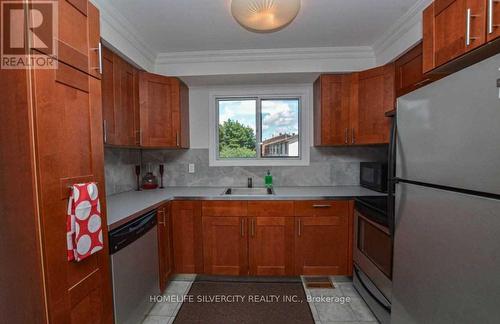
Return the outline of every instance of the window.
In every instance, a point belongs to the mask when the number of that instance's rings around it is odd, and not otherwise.
[[[218,160],[231,159],[277,159],[300,158],[300,115],[299,111],[300,98],[293,98],[217,98],[217,122],[218,132],[217,144]]]
[[[275,86],[271,89],[258,87],[220,89],[210,93],[210,136],[209,140],[210,166],[296,166],[309,165],[309,107],[312,106],[309,85],[301,86]]]

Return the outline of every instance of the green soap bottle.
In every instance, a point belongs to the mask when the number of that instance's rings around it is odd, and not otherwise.
[[[272,188],[273,186],[273,178],[270,172],[270,169],[269,171],[268,169],[267,174],[265,177],[265,187],[268,188]]]

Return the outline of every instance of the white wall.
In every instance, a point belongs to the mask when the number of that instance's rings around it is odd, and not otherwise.
[[[189,91],[190,107],[190,147],[194,149],[204,148],[205,149],[209,148],[209,123],[210,97],[211,93],[222,90],[222,91],[231,89],[232,90],[240,91],[247,88],[249,92],[255,91],[255,89],[274,89],[291,87],[288,85],[276,85],[254,86],[239,86],[217,87],[190,87]],[[308,110],[309,135],[312,143],[313,133],[313,118],[312,109],[313,105],[311,96],[309,104],[306,106]],[[295,88],[301,89],[312,94],[313,84],[305,84],[303,85],[291,85]]]

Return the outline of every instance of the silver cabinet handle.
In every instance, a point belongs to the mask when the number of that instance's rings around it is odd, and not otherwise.
[[[255,219],[252,219],[251,222],[251,236],[254,237],[255,235]]]
[[[180,146],[179,139],[179,134],[180,133],[176,132],[176,146],[179,147]]]
[[[298,237],[301,237],[302,233],[301,227],[302,227],[301,217],[300,219],[299,217],[298,222]]]
[[[98,59],[98,65],[99,66],[91,68],[94,70],[98,70],[99,74],[101,74],[102,76],[103,70],[102,52],[102,46],[101,42],[99,42],[97,48],[95,48],[91,49],[97,51]]]
[[[104,118],[103,123],[103,134],[104,140],[103,138],[105,145],[107,142],[107,122]]]
[[[471,34],[471,22],[472,18],[474,18],[478,17],[477,15],[473,15],[472,12],[471,8],[469,8],[467,9],[466,28],[466,45],[467,47],[471,45],[471,41],[477,39],[477,37],[472,37]]]
[[[103,68],[102,51],[102,44],[103,43],[99,42],[98,47],[98,52],[99,72],[101,75],[103,72]]]
[[[471,42],[470,35],[471,37],[471,10],[469,7],[467,10],[466,27],[466,46],[470,46]]]
[[[349,129],[347,127],[345,130],[345,144],[348,144],[348,133]]]
[[[352,144],[355,144],[355,130],[356,129],[352,128]]]
[[[313,205],[313,208],[318,208],[316,209],[323,208],[330,208],[333,206],[329,205]]]
[[[240,224],[240,231],[241,237],[244,237],[244,221],[245,221],[242,217]]]

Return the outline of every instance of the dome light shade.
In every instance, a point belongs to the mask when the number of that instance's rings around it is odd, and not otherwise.
[[[231,5],[231,11],[233,16],[237,21],[240,24],[247,29],[254,32],[263,33],[275,32],[285,27],[292,22],[299,12],[301,5],[301,0],[232,0]]]

